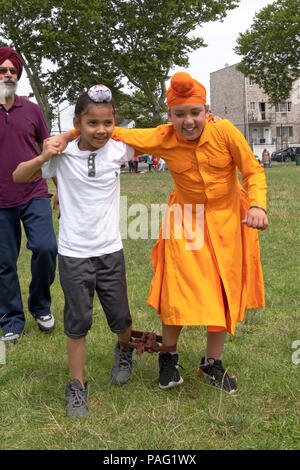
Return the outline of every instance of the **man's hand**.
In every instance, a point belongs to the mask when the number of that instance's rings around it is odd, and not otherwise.
[[[264,230],[267,228],[268,224],[268,219],[267,215],[264,211],[263,209],[252,207],[247,212],[244,219],[243,218],[242,223],[247,225],[247,226],[251,228],[255,228],[260,230]]]

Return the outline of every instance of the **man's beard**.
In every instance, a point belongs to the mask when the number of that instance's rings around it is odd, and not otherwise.
[[[18,84],[18,80],[17,80],[6,78],[7,79],[0,80],[0,102],[1,104],[5,104],[7,98],[12,97],[14,96],[17,89]],[[7,86],[6,83],[8,82],[13,83],[13,85],[11,86]]]

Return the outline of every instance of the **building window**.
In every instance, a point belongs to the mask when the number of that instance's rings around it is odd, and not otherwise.
[[[253,144],[257,144],[258,142],[258,131],[255,127],[252,131],[252,138]]]
[[[289,112],[291,111],[291,107],[292,103],[290,102],[285,102],[283,103],[278,103],[276,106],[276,112]]]
[[[228,114],[228,109],[226,105],[224,108],[224,113],[227,114]]]
[[[255,84],[254,79],[250,77],[249,80],[249,85],[254,85]]]
[[[260,102],[259,105],[259,120],[263,121],[266,120],[266,107],[264,102]]]
[[[291,126],[279,126],[281,127],[277,127],[276,130],[277,137],[287,138],[288,137],[293,137],[293,127]]]
[[[256,106],[254,105],[257,103],[253,102],[250,102],[250,108],[251,110],[255,110]]]

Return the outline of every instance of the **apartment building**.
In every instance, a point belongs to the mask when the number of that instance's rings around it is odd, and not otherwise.
[[[229,119],[243,134],[256,155],[260,156],[264,148],[268,148],[269,152],[294,145],[300,145],[300,78],[294,82],[292,91],[288,100],[275,106],[270,105],[268,101],[268,97],[261,88],[250,79],[238,71],[236,65],[226,66],[223,69],[210,73],[210,107],[213,113],[221,117]]]

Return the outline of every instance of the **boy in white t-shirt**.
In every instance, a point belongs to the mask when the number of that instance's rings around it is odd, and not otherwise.
[[[65,297],[64,320],[64,330],[67,337],[67,353],[72,380],[66,387],[67,414],[73,416],[83,416],[87,414],[87,384],[83,380],[83,372],[85,360],[85,338],[92,323],[93,296],[96,290],[111,330],[119,336],[114,349],[115,359],[111,372],[112,381],[119,386],[130,380],[132,368],[132,348],[127,345],[130,340],[132,321],[128,305],[124,257],[119,225],[120,181],[120,166],[134,157],[134,150],[126,144],[110,140],[115,124],[115,110],[110,90],[102,85],[97,85],[79,96],[75,109],[74,126],[81,134],[79,138],[69,144],[62,155],[58,155],[58,146],[45,139],[42,155],[20,164],[16,169],[13,176],[15,182],[31,181],[41,174],[46,179],[57,175],[60,207],[59,247],[58,251],[60,280]]]

